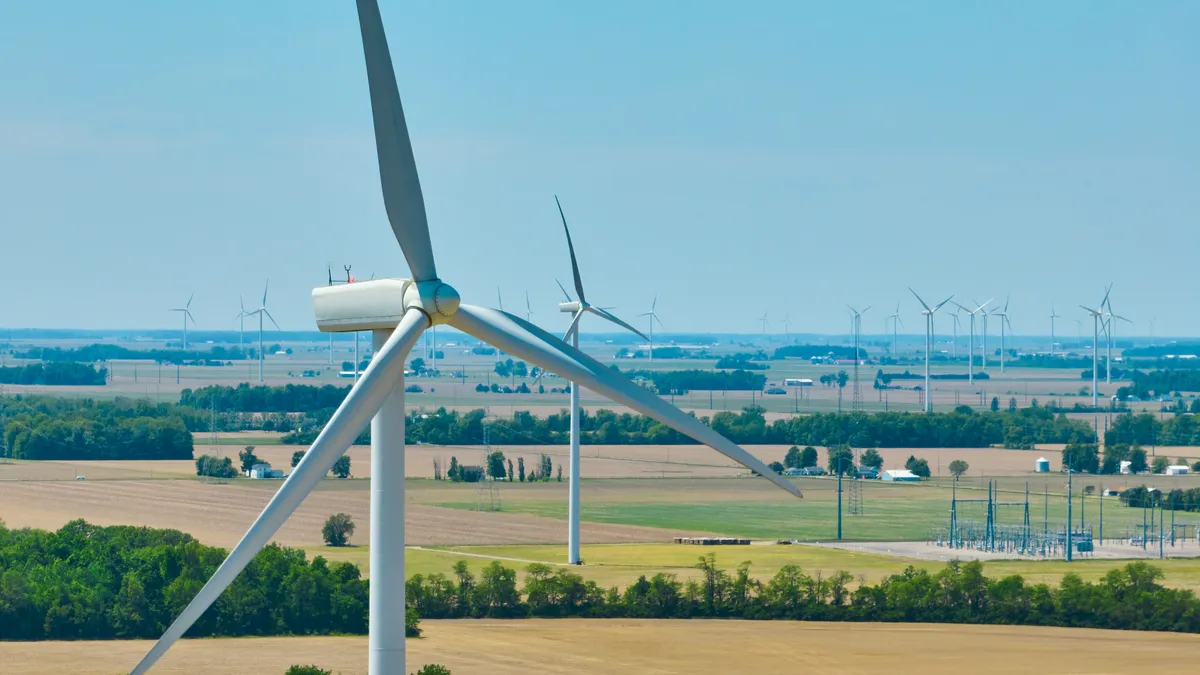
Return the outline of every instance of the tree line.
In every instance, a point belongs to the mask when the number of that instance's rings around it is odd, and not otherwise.
[[[118,360],[147,360],[162,363],[179,364],[195,362],[221,362],[254,358],[258,355],[254,348],[225,347],[218,345],[206,350],[159,349],[139,350],[113,344],[93,344],[75,348],[34,348],[14,355],[18,358],[38,360],[45,362],[64,362],[91,363]]]
[[[1200,392],[1200,369],[1192,369],[1162,369],[1147,371],[1133,370],[1130,374],[1131,384],[1118,389],[1117,396],[1121,399],[1131,396],[1144,399],[1171,394],[1175,392]]]
[[[1195,512],[1200,511],[1200,488],[1181,489],[1175,488],[1164,494],[1162,490],[1146,488],[1144,485],[1124,490],[1119,496],[1119,500],[1127,506],[1135,508],[1161,508],[1169,510]]]
[[[767,422],[762,407],[749,407],[738,413],[724,412],[699,419],[738,444],[777,444],[792,445],[914,448],[937,447],[985,447],[1002,444],[1006,448],[1029,448],[1042,443],[1095,443],[1092,426],[1042,408],[1025,408],[1012,411],[977,412],[964,405],[952,412],[925,414],[902,412],[868,413],[818,413]],[[568,411],[537,418],[528,411],[517,411],[510,417],[487,418],[483,409],[464,412],[441,409],[431,413],[415,411],[406,416],[406,442],[445,445],[470,445],[482,443],[486,423],[490,445],[537,444],[568,444],[571,418]],[[646,416],[602,409],[593,414],[581,409],[580,427],[582,444],[629,445],[667,445],[696,444],[696,441]],[[306,415],[298,430],[282,437],[286,444],[311,444],[329,414]],[[370,442],[366,430],[358,442]]]
[[[810,359],[814,357],[830,357],[837,360],[852,360],[856,357],[854,347],[829,345],[808,345],[790,345],[777,348],[773,351],[772,360],[779,360],[789,358]],[[867,350],[860,348],[858,352],[859,359],[867,356]]]
[[[1,449],[9,458],[35,460],[149,459],[192,459],[193,440],[179,409],[173,406],[120,398],[109,401],[96,401],[89,399],[65,399],[35,396],[0,397],[0,419],[5,421],[3,429],[5,443]]]
[[[1031,625],[1200,633],[1200,602],[1191,591],[1162,587],[1162,570],[1140,560],[1110,571],[1098,582],[1086,582],[1073,572],[1065,575],[1058,586],[1029,583],[1017,574],[998,579],[985,576],[982,562],[951,562],[935,573],[910,567],[875,584],[853,584],[855,578],[847,572],[809,575],[798,565],[785,565],[765,583],[750,577],[751,562],[744,562],[731,572],[719,568],[712,553],[697,562],[701,578],[681,582],[674,574],[659,573],[649,578],[643,576],[623,590],[603,587],[565,568],[536,563],[526,566],[523,583],[518,586],[516,570],[494,560],[476,578],[462,560],[455,565],[453,574],[414,575],[406,582],[406,597],[422,618],[468,618],[563,617],[792,619],[796,620]]]
[[[0,640],[157,639],[206,582],[226,556],[225,549],[206,546],[180,531],[121,526],[100,527],[78,519],[53,532],[34,529],[9,529],[0,524]],[[189,637],[342,634],[364,634],[367,629],[368,586],[355,565],[346,562],[330,564],[320,557],[307,561],[304,551],[271,544],[261,551],[216,602],[187,633]]]
[[[50,363],[34,363],[21,366],[0,367],[0,384],[65,386],[76,385],[106,385],[108,370],[104,368],[96,368],[90,364],[67,362],[52,362]]]
[[[766,375],[739,368],[735,370],[701,370],[697,369],[664,371],[630,370],[621,372],[633,380],[641,379],[651,382],[655,391],[661,395],[683,395],[691,391],[741,391],[762,390],[767,380]]]
[[[1104,436],[1106,445],[1126,444],[1131,445],[1162,445],[1191,446],[1200,445],[1200,426],[1194,414],[1180,414],[1161,420],[1153,413],[1129,413],[1116,416]]]

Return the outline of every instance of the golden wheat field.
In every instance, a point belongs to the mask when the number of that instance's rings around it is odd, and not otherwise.
[[[526,675],[534,673],[583,675],[676,674],[931,675],[995,675],[1017,673],[1095,675],[1150,671],[1160,675],[1195,673],[1200,636],[1077,629],[980,626],[671,620],[480,620],[423,622],[425,637],[408,640],[408,671],[427,663],[443,663],[456,675]],[[347,675],[366,673],[366,637],[305,637],[301,638],[249,638],[182,641],[166,655],[153,672],[162,675],[281,675],[290,664],[313,664]],[[0,662],[6,675],[112,675],[129,671],[151,644],[145,641],[0,643]]]

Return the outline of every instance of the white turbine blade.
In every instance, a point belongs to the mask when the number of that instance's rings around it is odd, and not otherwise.
[[[269,288],[269,279],[267,279],[264,285],[264,292],[262,300],[262,307],[265,307],[267,301],[267,297]]]
[[[986,302],[978,306],[977,312],[978,311],[985,309],[984,308],[994,300],[994,298],[989,298]]]
[[[525,293],[526,298],[527,312],[532,315],[532,312],[530,300],[529,295],[527,290]]]
[[[1111,290],[1113,284],[1111,282],[1107,287],[1103,301],[1100,303],[1100,307],[1103,308],[1109,303],[1109,298]]]
[[[565,297],[568,302],[572,302],[572,299],[568,292],[564,288],[559,280],[555,279],[556,282],[564,294]]]
[[[657,292],[653,298],[651,312],[655,310],[657,302]]]
[[[415,281],[427,281],[438,278],[430,239],[426,212],[419,178],[377,0],[358,0],[357,5],[369,87],[383,200],[390,224]]]
[[[194,291],[189,297],[189,299],[185,305],[185,309],[190,308],[191,303],[194,298]]]
[[[194,317],[189,313],[191,312],[185,309],[184,311],[185,321],[191,320],[192,325],[195,326],[195,324]]]
[[[869,305],[868,306],[859,312],[859,314],[865,314],[873,306]]]
[[[585,296],[572,241],[564,214],[560,202],[555,195],[556,205],[557,205],[567,238],[574,282],[576,291],[580,301],[585,303]]]
[[[1097,311],[1082,305],[1078,305],[1090,314],[1094,316],[1098,315],[1101,313]]]
[[[273,318],[267,309],[264,307],[262,311],[271,321],[275,326],[277,330],[282,330]]]
[[[605,309],[596,307],[586,307],[591,311],[599,316],[628,330],[634,333],[643,339],[648,341],[649,338],[640,331],[624,321],[609,312]]]
[[[580,308],[574,315],[568,329],[564,335],[564,341],[569,339],[578,329],[581,317],[584,313],[584,309]]]
[[[428,323],[428,319],[419,311],[409,309],[394,332],[372,360],[307,452],[254,523],[205,585],[131,673],[137,675],[146,672],[191,626],[216,600],[330,470],[337,459],[343,455],[380,407],[403,371],[406,356]]]
[[[661,321],[656,314],[652,314],[651,316],[653,321],[657,322],[660,327],[664,327]]]
[[[910,293],[911,292],[925,309],[927,311],[931,311],[929,307],[917,293],[909,286]]]
[[[931,311],[936,312],[939,310],[953,298],[953,294],[941,302],[936,305]]]
[[[502,301],[501,292],[499,287],[497,287],[497,292],[498,304],[499,308],[503,311],[503,306]]]
[[[494,310],[468,305],[461,305],[449,323],[462,331],[520,357],[525,360],[642,413],[712,448],[760,474],[797,497],[802,496],[796,486],[771,470],[763,462],[695,418],[664,401],[656,395],[634,384],[623,376],[537,327],[514,316]]]

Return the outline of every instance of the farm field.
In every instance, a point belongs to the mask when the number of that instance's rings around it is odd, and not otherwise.
[[[776,621],[648,620],[550,620],[423,621],[424,637],[407,641],[408,671],[427,663],[442,663],[458,674],[525,675],[529,673],[566,673],[589,675],[628,673],[680,674],[802,673],[809,675],[923,674],[934,675],[1033,673],[1099,674],[1132,672],[1153,664],[1153,672],[1164,675],[1193,673],[1200,636],[1079,629],[952,625],[858,624]],[[345,675],[366,674],[367,638],[363,636],[211,639],[181,641],[159,662],[154,672],[166,675],[213,675],[221,672],[248,675],[281,675],[289,665],[312,663]],[[129,670],[152,644],[146,641],[0,643],[0,659],[7,675],[45,675],[69,672],[81,675],[108,675]],[[1004,658],[979,658],[1002,653]],[[852,643],[870,648],[847,648]]]

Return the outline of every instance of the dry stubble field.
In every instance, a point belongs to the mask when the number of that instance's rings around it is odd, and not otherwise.
[[[456,674],[523,675],[531,673],[586,675],[750,674],[859,675],[888,673],[894,675],[994,675],[1018,673],[1093,675],[1139,672],[1149,668],[1157,675],[1195,673],[1200,637],[1191,635],[1029,627],[724,621],[564,620],[424,621],[425,637],[408,641],[408,671],[427,663],[443,663]],[[366,637],[308,637],[304,638],[250,638],[183,641],[164,657],[154,672],[164,675],[280,675],[291,663],[312,663],[345,675],[365,674]],[[128,671],[152,644],[146,641],[0,643],[0,661],[6,675],[47,675],[52,674],[107,675]]]

